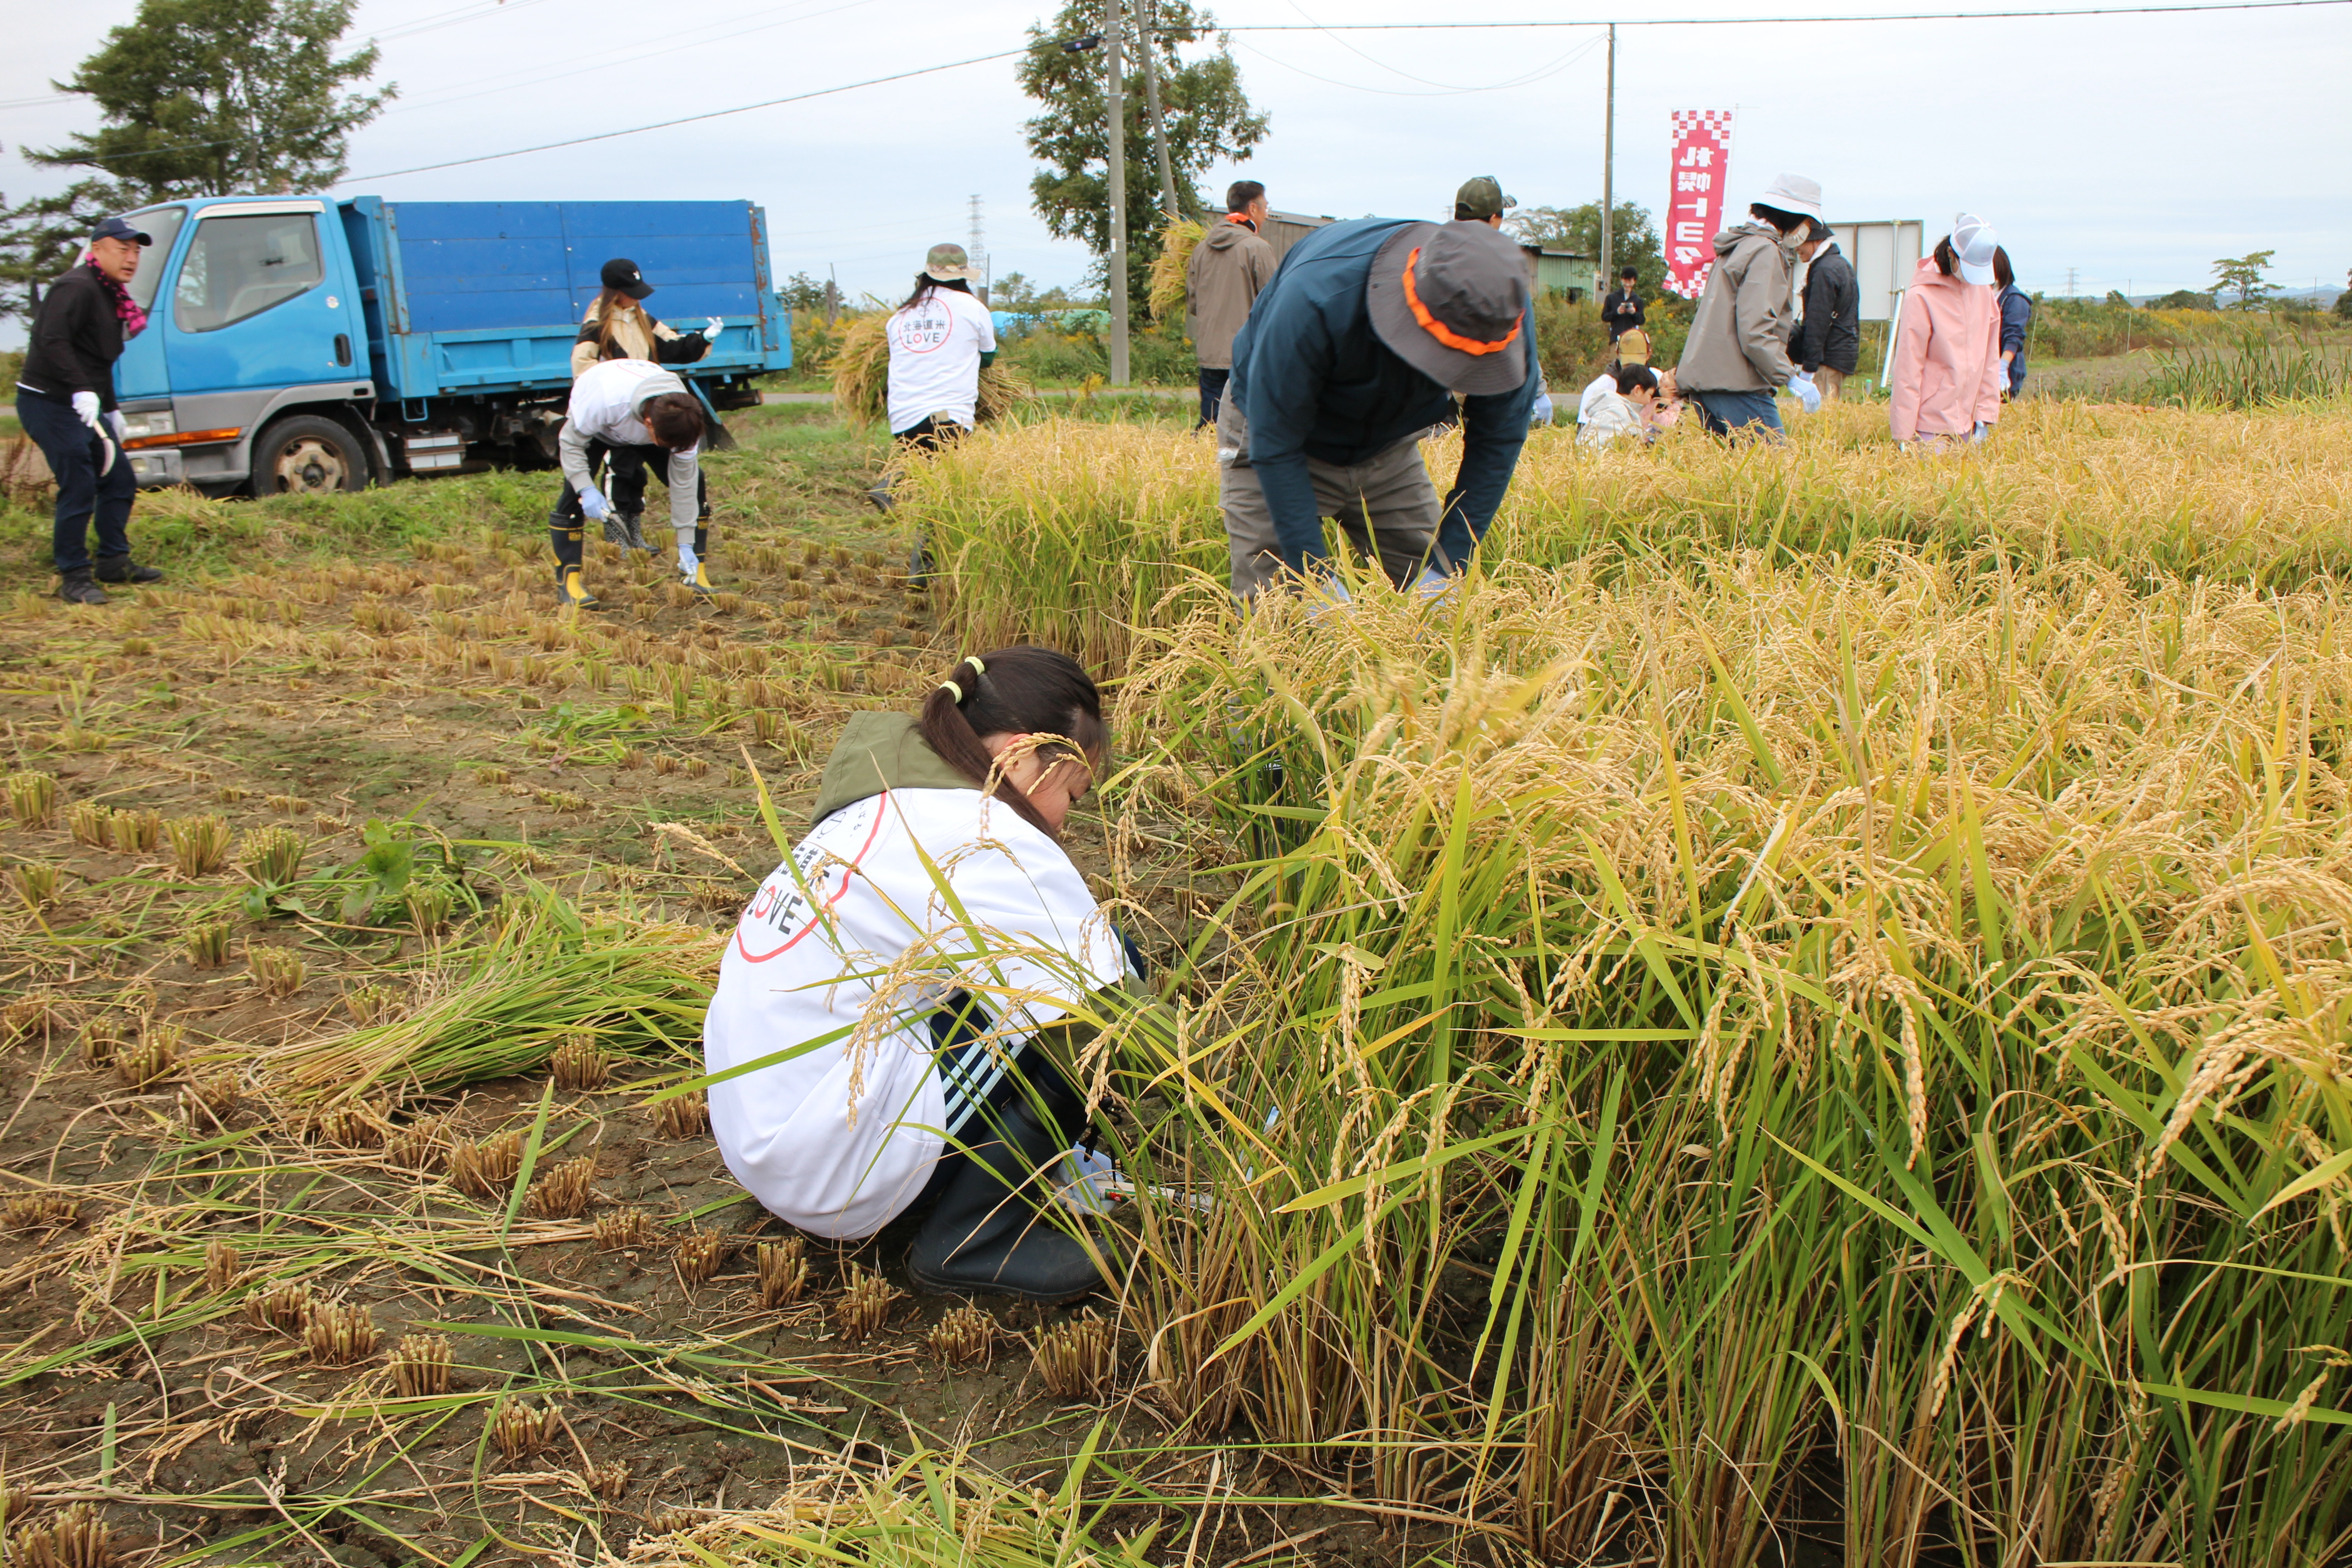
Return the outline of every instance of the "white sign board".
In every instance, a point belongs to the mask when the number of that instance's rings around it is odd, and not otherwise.
[[[1923,247],[1924,226],[1922,220],[1880,220],[1831,223],[1835,242],[1853,267],[1857,282],[1859,320],[1869,321],[1891,321],[1896,293],[1908,287],[1912,273],[1926,252]],[[1804,268],[1800,268],[1796,284],[1797,296],[1801,301]]]

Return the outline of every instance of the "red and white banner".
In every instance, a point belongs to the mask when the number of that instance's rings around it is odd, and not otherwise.
[[[1711,241],[1723,226],[1725,190],[1730,158],[1734,110],[1672,110],[1670,190],[1664,245],[1669,274],[1665,288],[1687,299],[1700,295],[1716,258]]]

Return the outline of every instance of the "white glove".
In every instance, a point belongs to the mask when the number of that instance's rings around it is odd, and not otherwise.
[[[708,342],[715,344],[723,328],[724,324],[721,319],[715,317],[709,319],[703,331],[703,334]]]
[[[111,430],[115,442],[119,445],[127,440],[126,425],[123,416],[119,410],[106,412],[104,417]]]
[[[589,520],[602,522],[611,513],[611,508],[604,496],[592,485],[582,489],[579,493],[583,512]]]
[[[1987,439],[1990,427],[1986,422],[1979,421],[1975,423],[1970,440],[1972,444],[1981,444]]]
[[[1549,426],[1553,423],[1555,411],[1551,397],[1547,394],[1538,396],[1532,405],[1530,414],[1530,426]]]
[[[1341,607],[1352,604],[1352,595],[1345,583],[1334,574],[1315,573],[1310,569],[1307,595],[1314,605],[1306,617],[1310,625],[1318,623]]]
[[[100,400],[96,392],[75,392],[70,398],[71,406],[78,416],[95,433],[100,429]]]
[[[1798,396],[1808,414],[1819,413],[1822,403],[1821,395],[1811,375],[1801,372],[1792,377],[1789,384],[1790,391]]]

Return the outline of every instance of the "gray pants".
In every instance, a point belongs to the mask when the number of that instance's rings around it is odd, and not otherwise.
[[[1319,517],[1335,519],[1359,552],[1375,552],[1391,584],[1402,588],[1415,582],[1430,558],[1441,519],[1441,501],[1420,455],[1421,435],[1416,433],[1359,464],[1340,465],[1307,458]],[[1220,467],[1220,503],[1228,533],[1233,592],[1246,602],[1281,574],[1283,565],[1275,527],[1257,472],[1249,460],[1247,426],[1236,400],[1228,395],[1220,409],[1215,428]]]

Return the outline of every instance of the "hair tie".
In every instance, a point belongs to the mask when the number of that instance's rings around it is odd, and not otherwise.
[[[945,680],[940,683],[938,689],[950,691],[957,705],[961,706],[964,700],[964,693],[961,686],[953,680]]]
[[[967,656],[961,662],[971,665],[975,672],[975,677],[985,675],[985,666],[978,656]]]

